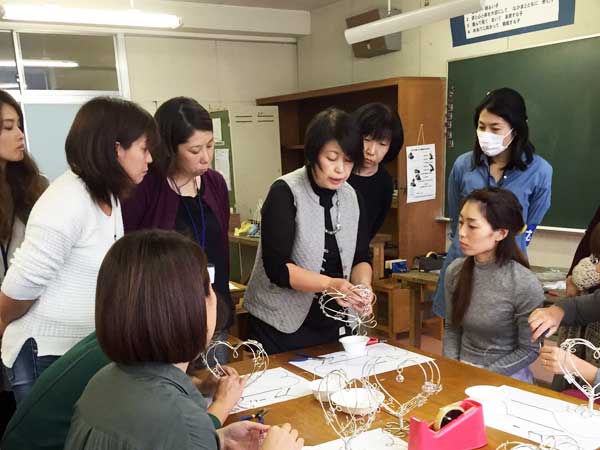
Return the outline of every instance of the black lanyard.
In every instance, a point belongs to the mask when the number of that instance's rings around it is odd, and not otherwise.
[[[0,243],[0,249],[4,266],[4,274],[5,276],[8,270],[8,254],[12,240],[13,228],[14,228],[15,214],[13,210],[13,212],[9,234],[9,236],[7,241],[6,246],[4,244]]]
[[[196,188],[197,195],[194,199],[197,201],[200,212],[200,221],[201,219],[199,230],[194,219],[192,212],[188,207],[183,196],[182,196],[179,188],[176,184],[174,180],[172,181],[177,191],[180,196],[182,203],[190,220],[193,230],[195,239],[199,244],[202,249],[205,249],[206,237],[206,225],[205,214],[202,201],[201,202],[199,189]],[[196,185],[196,179],[194,178],[195,187]]]
[[[191,222],[193,229],[195,238],[199,244],[202,249],[205,249],[206,235],[206,228],[205,215],[203,205],[199,193],[195,199],[197,201],[200,212],[200,217],[201,221],[200,226],[200,231],[199,233],[192,213],[186,204],[185,200],[182,196],[181,200]]]

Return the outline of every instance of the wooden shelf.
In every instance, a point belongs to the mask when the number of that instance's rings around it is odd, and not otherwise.
[[[398,247],[398,257],[412,261],[415,256],[432,251],[442,252],[445,248],[446,240],[445,224],[438,224],[434,218],[441,215],[444,199],[443,161],[445,156],[443,126],[446,92],[444,79],[436,77],[397,77],[388,79],[365,82],[280,96],[258,99],[256,104],[278,106],[279,112],[282,174],[292,172],[306,163],[301,143],[310,122],[315,115],[328,107],[335,106],[349,112],[355,111],[360,106],[373,102],[380,102],[397,111],[402,119],[406,145],[417,144],[419,127],[424,127],[428,142],[436,145],[436,184],[438,188],[435,201],[408,203],[404,201],[392,200],[392,207],[381,230],[392,235],[393,241]],[[397,180],[405,176],[407,163],[404,150],[399,157],[385,165],[389,173]]]

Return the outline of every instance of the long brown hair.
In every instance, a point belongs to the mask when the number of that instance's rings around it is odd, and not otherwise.
[[[27,151],[21,161],[7,161],[4,167],[0,166],[0,241],[7,242],[10,238],[14,219],[18,217],[25,225],[33,206],[47,186],[47,180],[41,176],[38,167]],[[23,132],[23,114],[19,105],[12,96],[5,91],[0,90],[0,112],[3,105],[7,104],[14,108],[19,117],[19,127]]]
[[[528,268],[529,264],[527,259],[516,243],[516,236],[522,232],[524,225],[521,206],[515,195],[510,191],[495,187],[473,191],[462,202],[461,209],[468,202],[476,202],[479,206],[481,212],[493,230],[504,229],[508,230],[507,236],[499,242],[495,250],[496,264],[501,266],[511,261],[515,261]],[[473,285],[473,276],[475,263],[474,256],[468,256],[461,267],[452,298],[452,315],[451,319],[454,326],[460,326],[471,301]]]

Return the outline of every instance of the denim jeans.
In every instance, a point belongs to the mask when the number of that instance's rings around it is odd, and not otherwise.
[[[6,368],[7,375],[13,391],[17,405],[26,397],[36,381],[44,370],[60,357],[51,355],[39,357],[37,355],[37,343],[33,338],[29,338],[23,345],[12,367],[13,368]]]

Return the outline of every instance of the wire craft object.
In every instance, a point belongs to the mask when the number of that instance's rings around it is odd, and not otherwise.
[[[434,360],[420,361],[410,358],[396,358],[385,356],[370,360],[363,368],[363,376],[357,379],[349,380],[344,370],[334,370],[328,373],[320,382],[318,390],[321,394],[319,400],[325,416],[326,422],[342,440],[344,444],[344,450],[351,450],[351,442],[359,435],[368,430],[378,412],[383,411],[397,418],[397,422],[386,424],[385,431],[393,436],[404,437],[407,433],[410,422],[404,419],[411,411],[425,404],[431,396],[441,392],[442,388],[440,370]],[[405,402],[398,401],[385,387],[378,375],[376,367],[381,364],[392,362],[396,368],[394,382],[403,383],[405,379],[403,372],[406,365],[417,365],[421,371],[424,380],[420,392]]]
[[[579,338],[572,338],[564,341],[561,345],[561,349],[565,351],[565,358],[559,358],[558,363],[564,375],[565,380],[576,387],[580,391],[588,398],[588,403],[587,408],[581,405],[572,407],[572,411],[577,413],[583,417],[588,418],[594,417],[600,419],[600,411],[594,409],[594,401],[600,398],[600,384],[593,386],[588,382],[583,377],[576,366],[573,356],[578,346],[582,345],[590,349],[593,353],[593,358],[600,361],[600,349],[587,340]],[[598,425],[600,425],[600,421],[598,421]]]
[[[540,444],[529,444],[516,441],[509,441],[502,444],[497,447],[496,450],[581,450],[581,448],[573,438],[565,435],[551,435],[549,436],[542,436]]]
[[[355,285],[350,291],[365,299],[372,298],[371,302],[366,309],[367,313],[363,314],[351,308],[347,308],[339,309],[337,301],[346,299],[347,295],[336,289],[328,290],[324,291],[319,299],[320,309],[326,317],[342,322],[351,328],[353,334],[357,334],[367,329],[372,329],[377,326],[377,322],[375,318],[374,307],[376,301],[376,297],[372,290],[363,285]]]
[[[318,398],[323,411],[326,423],[340,438],[344,445],[344,450],[352,450],[351,441],[368,430],[371,426],[377,414],[384,399],[384,395],[362,379],[348,380],[343,370],[334,370],[321,379],[318,389],[323,394]]]
[[[214,377],[219,378],[226,375],[225,371],[222,367],[216,356],[217,354],[216,349],[223,346],[230,350],[234,359],[238,357],[242,351],[250,353],[253,364],[252,369],[249,373],[245,385],[246,388],[261,378],[269,366],[269,358],[260,342],[253,340],[247,340],[235,345],[225,341],[215,341],[211,342],[202,357],[203,362]]]
[[[398,383],[403,383],[405,379],[403,372],[406,365],[417,365],[421,370],[423,377],[423,383],[421,386],[421,391],[405,402],[400,401],[390,394],[381,381],[375,369],[377,365],[392,360],[390,357],[381,357],[376,359],[365,367],[365,384],[383,393],[384,397],[381,408],[389,414],[397,418],[397,422],[386,423],[385,430],[391,434],[400,437],[404,437],[407,435],[410,421],[404,419],[408,414],[416,408],[423,406],[431,396],[435,395],[442,391],[441,376],[439,368],[434,360],[422,361],[418,361],[413,358],[408,358],[396,359],[395,380]]]

